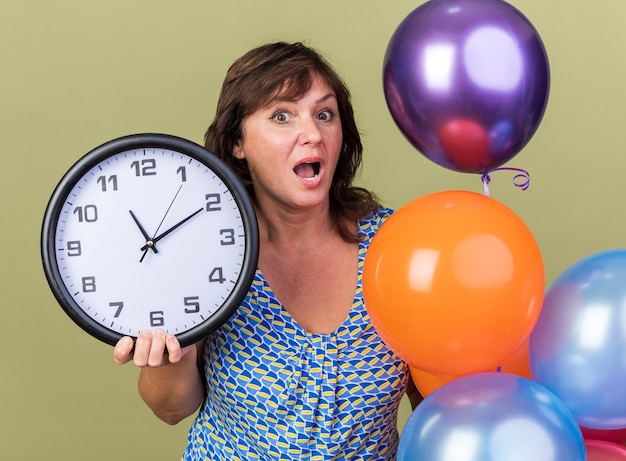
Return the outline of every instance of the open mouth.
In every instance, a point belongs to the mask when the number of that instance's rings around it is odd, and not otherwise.
[[[307,163],[302,163],[298,165],[294,168],[294,172],[300,177],[306,179],[310,179],[315,177],[319,174],[321,165],[320,162],[305,162]]]

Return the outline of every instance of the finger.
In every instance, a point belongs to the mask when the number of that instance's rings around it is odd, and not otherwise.
[[[152,337],[152,342],[148,358],[148,365],[153,367],[160,366],[164,364],[165,345],[166,339],[166,335],[165,331],[161,329],[157,329],[154,333]]]
[[[116,363],[120,364],[124,364],[128,362],[132,359],[132,354],[133,350],[134,342],[130,337],[127,336],[120,339],[115,346],[114,351],[114,359]]]
[[[148,330],[142,330],[137,338],[135,346],[135,350],[133,360],[136,366],[140,367],[144,367],[148,365],[148,361],[151,347],[152,343],[152,333]]]
[[[166,345],[168,354],[169,362],[172,363],[178,363],[182,356],[182,352],[180,344],[178,340],[175,335],[168,335],[166,338]]]

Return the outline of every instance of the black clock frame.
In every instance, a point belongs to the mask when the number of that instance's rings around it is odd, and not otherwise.
[[[123,335],[104,326],[93,319],[83,311],[70,294],[62,280],[57,263],[55,238],[57,223],[62,208],[74,186],[87,172],[107,158],[120,153],[140,148],[165,148],[192,157],[208,167],[221,179],[231,192],[241,214],[245,231],[245,252],[241,271],[232,291],[216,312],[203,322],[186,331],[176,335],[183,347],[197,342],[218,328],[232,316],[247,294],[255,274],[258,260],[259,244],[258,226],[252,202],[245,187],[229,166],[218,157],[203,147],[189,140],[168,134],[144,133],[124,136],[107,142],[91,150],[77,161],[64,175],[54,190],[45,211],[41,233],[41,254],[44,272],[49,286],[57,301],[69,317],[80,327],[92,336],[110,345],[115,345]]]

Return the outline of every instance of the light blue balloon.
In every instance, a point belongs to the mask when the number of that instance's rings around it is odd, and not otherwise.
[[[626,428],[626,250],[620,249],[596,253],[577,262],[560,275],[550,287],[546,295],[540,316],[529,340],[529,360],[533,378],[556,394],[570,409],[581,425],[590,428],[608,430]]]
[[[538,383],[512,374],[491,372],[465,376],[451,381],[430,394],[412,413],[401,435],[396,461],[586,461],[586,451],[581,431],[574,417],[565,405],[552,393]]]

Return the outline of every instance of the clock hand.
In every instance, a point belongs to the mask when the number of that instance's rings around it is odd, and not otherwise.
[[[143,261],[150,247],[152,248],[156,254],[158,252],[154,246],[154,239],[158,232],[161,227],[180,192],[182,188],[183,184],[181,184],[178,189],[170,203],[161,220],[152,238],[148,238],[147,233],[144,235],[146,239],[146,245],[140,249],[144,252],[143,253],[140,259],[140,263]]]
[[[151,239],[141,224],[138,219],[132,211],[133,210],[129,210],[129,212],[132,218],[135,222],[141,232],[143,236],[146,240],[148,243]],[[151,247],[155,254],[159,252],[154,244],[149,246]]]
[[[153,238],[153,240],[156,235],[160,229],[174,203],[182,188],[183,184],[181,184],[178,189],[175,195],[169,205],[161,221],[154,234]]]
[[[145,245],[141,249],[144,253],[148,251],[149,248],[154,246],[157,242],[163,238],[168,235],[183,224],[204,210],[202,207],[182,220],[165,231],[159,235],[147,241]]]

